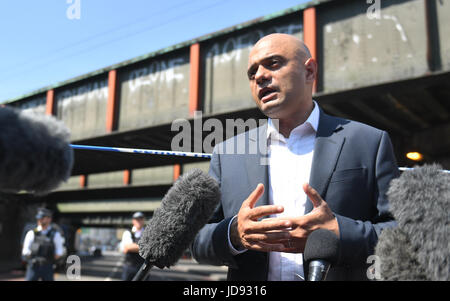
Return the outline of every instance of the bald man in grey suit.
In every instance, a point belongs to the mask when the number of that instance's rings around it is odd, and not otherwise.
[[[220,182],[222,195],[221,202],[212,219],[198,234],[191,247],[194,258],[199,262],[229,267],[228,280],[303,280],[305,275],[302,255],[308,235],[318,228],[327,229],[335,233],[340,241],[339,261],[330,270],[327,280],[367,280],[367,259],[373,252],[380,230],[396,225],[389,211],[386,194],[390,181],[399,174],[388,133],[363,124],[330,116],[324,113],[312,98],[312,88],[317,72],[317,64],[301,40],[287,34],[271,34],[259,40],[252,49],[249,56],[248,75],[253,98],[258,107],[268,118],[268,123],[260,127],[232,138],[215,147],[209,173]],[[232,154],[222,151],[230,145],[239,145],[240,141],[245,141],[245,150],[258,149],[256,153]]]

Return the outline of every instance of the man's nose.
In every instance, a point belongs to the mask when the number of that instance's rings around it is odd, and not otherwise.
[[[257,84],[261,84],[265,82],[270,79],[270,74],[269,70],[268,70],[262,66],[259,66],[255,74],[255,79]]]

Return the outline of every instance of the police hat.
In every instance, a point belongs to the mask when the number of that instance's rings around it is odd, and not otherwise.
[[[145,215],[141,212],[135,212],[132,217],[134,219],[145,218]]]
[[[37,213],[35,217],[36,219],[40,219],[44,217],[50,217],[52,216],[52,212],[49,210],[45,208],[39,208]]]

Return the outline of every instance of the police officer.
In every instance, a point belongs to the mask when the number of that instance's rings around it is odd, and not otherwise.
[[[144,260],[139,254],[139,249],[138,242],[144,230],[145,224],[145,215],[141,212],[135,212],[132,217],[132,222],[133,226],[131,231],[126,231],[123,233],[122,240],[120,246],[121,251],[125,254],[125,259],[122,276],[122,280],[127,281],[131,281],[135,275],[138,271]]]
[[[25,237],[23,247],[22,254],[28,262],[25,280],[30,281],[36,281],[40,279],[44,281],[54,281],[54,273],[53,266],[54,262],[60,258],[64,254],[63,244],[64,242],[61,233],[54,227],[52,227],[52,214],[50,210],[43,208],[39,208],[36,216],[37,226],[35,229],[28,231]]]

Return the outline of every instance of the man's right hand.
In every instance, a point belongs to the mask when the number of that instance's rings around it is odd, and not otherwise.
[[[246,249],[267,252],[283,250],[290,236],[289,229],[291,222],[287,220],[277,219],[266,219],[258,221],[259,218],[284,212],[284,208],[281,206],[270,205],[255,207],[256,202],[264,194],[264,185],[259,183],[256,188],[243,203],[239,211],[237,216],[233,221],[230,227],[230,238],[231,242],[236,249]]]

